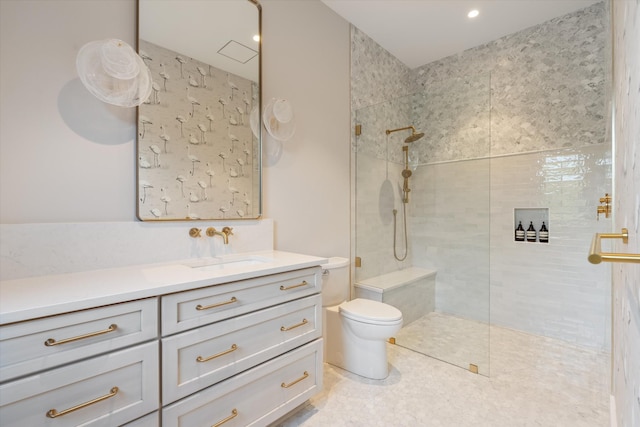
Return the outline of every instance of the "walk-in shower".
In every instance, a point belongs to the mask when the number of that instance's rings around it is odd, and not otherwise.
[[[480,160],[473,164],[436,158],[439,153],[458,154],[459,139],[477,138],[471,145],[481,158],[488,153],[489,74],[482,74],[464,81],[448,79],[435,89],[431,88],[356,110],[356,122],[362,126],[357,140],[356,163],[356,253],[361,262],[355,273],[355,296],[378,286],[373,292],[385,302],[401,307],[408,322],[395,337],[396,344],[468,369],[472,368],[488,376],[489,266],[489,161]],[[465,104],[446,105],[461,98],[468,100]]]

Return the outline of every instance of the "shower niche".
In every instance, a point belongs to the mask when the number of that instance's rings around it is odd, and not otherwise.
[[[539,243],[548,244],[550,231],[549,216],[549,208],[514,208],[514,222],[513,226],[514,232],[514,241],[525,243]]]

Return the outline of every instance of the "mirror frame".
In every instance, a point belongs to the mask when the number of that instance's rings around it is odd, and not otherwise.
[[[205,176],[200,179],[201,187],[192,186],[191,191],[186,193],[185,181],[179,181],[179,177],[185,178],[185,174],[180,174],[174,178],[175,172],[164,180],[171,181],[176,180],[173,188],[169,192],[166,187],[154,186],[144,179],[142,169],[153,168],[159,168],[161,164],[155,151],[159,149],[162,154],[162,139],[152,143],[153,146],[143,147],[141,141],[144,137],[148,120],[141,112],[143,106],[137,107],[136,158],[136,217],[141,221],[203,221],[222,220],[226,221],[251,220],[256,220],[262,217],[262,109],[263,102],[262,97],[262,8],[258,0],[244,0],[256,7],[259,40],[257,46],[258,65],[257,88],[252,87],[253,98],[253,114],[249,114],[248,109],[243,115],[238,108],[243,132],[250,134],[251,154],[244,150],[246,162],[242,164],[238,158],[238,166],[234,169],[225,164],[220,152],[224,168],[211,174],[208,169]],[[216,183],[212,181],[214,175],[218,175],[219,184],[223,182],[228,186],[227,197],[230,193],[231,200],[221,201],[223,205],[218,208],[211,208],[202,213],[193,214],[190,206],[191,200],[202,198],[202,200],[213,201],[214,197],[209,200],[206,192],[209,185]],[[177,202],[181,198],[187,208],[184,217],[167,215],[167,207],[173,198]],[[232,178],[244,177],[249,189],[244,193],[245,199],[234,207],[234,203],[241,199],[243,193],[232,186]],[[137,36],[137,46],[139,54],[145,59],[144,49],[140,48],[141,43],[140,30],[140,0],[137,0],[138,17]],[[209,66],[210,74],[212,68],[218,73],[226,74],[229,83],[229,74],[236,75],[177,52],[189,60]],[[230,152],[234,152],[234,143],[241,143],[239,139],[230,134],[231,130],[228,123],[226,132],[231,141]],[[180,135],[180,129],[176,141],[181,138],[185,146],[189,147],[190,135]],[[161,89],[152,91],[147,103],[153,102],[154,95],[162,94]],[[195,148],[200,143],[206,144],[204,134],[201,127],[200,142],[193,142]],[[225,212],[234,208],[236,216],[226,217]],[[209,158],[199,161],[202,171],[208,160],[215,161]],[[257,83],[239,76],[238,79],[246,80],[253,87]],[[244,172],[248,170],[252,171],[246,180]],[[159,48],[176,53],[168,48],[159,46]],[[195,177],[193,167],[188,173]],[[183,159],[188,156],[189,148],[185,155],[181,155]],[[204,111],[206,105],[198,105]],[[148,197],[156,203],[148,203]],[[193,202],[193,206],[202,206],[196,202]],[[247,208],[247,214],[243,214],[243,208]],[[163,80],[156,83],[161,86]],[[211,118],[207,125],[211,127]],[[225,106],[222,104],[223,116]],[[180,146],[174,142],[173,146]],[[207,77],[198,75],[203,79]],[[234,128],[240,130],[240,126]],[[166,142],[164,145],[166,154]]]

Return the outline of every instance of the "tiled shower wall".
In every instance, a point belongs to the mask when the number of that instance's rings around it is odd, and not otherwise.
[[[636,0],[623,1],[613,1],[614,43],[614,68],[613,79],[614,87],[616,151],[615,198],[615,229],[617,233],[624,226],[629,229],[629,242],[626,246],[617,241],[614,246],[615,252],[640,253],[640,3]],[[615,398],[617,421],[620,427],[640,426],[640,264],[629,264],[615,263],[613,267],[613,303],[614,331],[612,357],[613,361],[613,388],[612,393]]]
[[[610,230],[610,220],[595,221],[595,211],[599,198],[611,190],[611,155],[606,135],[606,82],[607,6],[600,3],[412,71],[411,87],[397,88],[394,99],[414,90],[411,121],[426,137],[411,145],[421,164],[413,173],[409,225],[410,263],[437,269],[436,309],[486,322],[491,296],[491,322],[599,349],[608,349],[609,276],[607,267],[596,268],[587,263],[586,255],[593,232]],[[352,89],[354,116],[384,99],[373,94],[376,82],[383,82],[386,95],[392,76],[384,74],[402,67],[378,66],[374,60],[367,65],[361,58],[376,58],[375,50],[384,51],[354,28],[352,57],[360,59],[351,70],[357,83]],[[513,242],[513,208],[549,207],[551,239],[549,245]],[[358,239],[356,255],[376,253],[377,270],[402,268],[387,254],[386,262],[379,246],[392,246],[386,239]],[[384,161],[384,150],[373,150],[359,138],[356,145],[359,162],[363,151]],[[373,177],[369,169],[367,186],[373,195],[377,184],[381,190],[386,176]],[[378,236],[392,236],[392,225],[380,221],[372,231]],[[391,161],[395,161],[402,143],[391,141]],[[401,180],[398,170],[391,178],[394,189]],[[377,127],[384,128],[384,115],[376,115]],[[356,190],[359,205],[362,195]]]

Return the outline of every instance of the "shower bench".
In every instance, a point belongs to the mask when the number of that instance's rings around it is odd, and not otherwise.
[[[435,281],[437,271],[418,267],[410,267],[404,269],[361,280],[355,283],[355,298],[364,298],[387,303],[401,310],[403,314],[404,326],[435,310]]]

